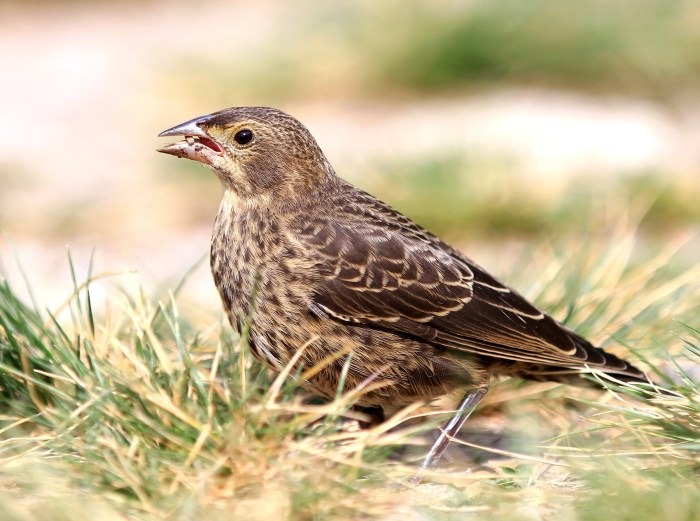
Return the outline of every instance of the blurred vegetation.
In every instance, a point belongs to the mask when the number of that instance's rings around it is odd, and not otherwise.
[[[545,230],[552,234],[565,234],[585,229],[598,229],[612,211],[627,207],[637,214],[641,214],[640,231],[649,235],[692,227],[700,224],[700,185],[693,179],[667,175],[654,171],[629,172],[601,182],[584,175],[574,177],[560,182],[519,175],[510,170],[508,161],[455,154],[418,160],[403,160],[377,165],[379,174],[365,187],[438,235],[447,234],[456,237],[463,235],[490,237],[507,235],[527,237],[540,234]]]
[[[663,97],[686,93],[700,86],[700,4],[692,0],[593,0],[588,2],[540,0],[524,2],[516,0],[465,0],[438,4],[426,1],[407,3],[396,1],[373,3],[368,1],[343,4],[312,2],[299,6],[298,23],[283,28],[273,47],[251,48],[244,53],[201,60],[178,56],[171,57],[171,73],[177,74],[183,61],[188,64],[186,74],[196,73],[195,82],[216,98],[223,95],[278,100],[357,96],[392,97],[399,91],[450,91],[496,84],[515,84],[623,94],[638,94]]]
[[[593,0],[589,2],[536,0],[522,2],[515,0],[477,0],[473,2],[456,2],[436,8],[435,4],[422,3],[420,8],[403,10],[397,20],[398,10],[383,13],[385,23],[393,18],[392,31],[383,31],[374,52],[379,53],[380,77],[386,82],[421,89],[441,89],[488,82],[529,83],[578,89],[608,90],[628,94],[632,92],[659,94],[697,87],[700,82],[700,7],[697,2],[682,0]]]
[[[640,519],[655,520],[677,520],[692,521],[700,519],[700,489],[692,483],[697,479],[696,475],[684,473],[672,474],[666,470],[646,472],[641,476],[639,471],[610,463],[605,471],[598,475],[587,475],[589,482],[599,493],[587,497],[579,503],[580,520],[585,521],[599,521],[603,519],[630,520]]]

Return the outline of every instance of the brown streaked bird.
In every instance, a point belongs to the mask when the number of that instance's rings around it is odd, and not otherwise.
[[[540,310],[515,291],[502,284],[474,262],[391,207],[338,177],[309,131],[294,118],[274,108],[242,107],[226,109],[188,121],[163,132],[159,136],[182,136],[186,139],[164,147],[158,151],[197,161],[209,166],[222,182],[224,193],[213,231],[211,254],[212,274],[232,327],[240,332],[244,322],[250,317],[250,347],[255,356],[279,372],[301,346],[308,344],[301,358],[306,367],[336,358],[306,383],[316,393],[327,398],[335,397],[344,364],[349,363],[344,388],[355,388],[372,381],[386,384],[363,394],[358,404],[376,420],[382,418],[382,407],[429,399],[461,389],[467,394],[424,460],[423,467],[433,466],[486,392],[492,375],[504,374],[537,379],[568,380],[571,376],[598,371],[625,381],[648,382],[642,372],[629,363],[593,345]]]

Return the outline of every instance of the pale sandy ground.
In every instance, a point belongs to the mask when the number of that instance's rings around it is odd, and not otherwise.
[[[53,306],[67,295],[69,280],[64,253],[68,244],[82,270],[93,247],[97,250],[98,270],[139,270],[135,280],[149,288],[161,283],[170,284],[208,250],[210,221],[218,204],[218,182],[164,182],[176,161],[153,151],[162,142],[155,137],[159,131],[197,115],[217,110],[205,92],[185,95],[188,77],[170,78],[172,55],[221,60],[223,55],[235,69],[238,55],[274,42],[280,28],[294,20],[293,4],[257,2],[162,2],[143,6],[137,2],[121,6],[81,3],[72,6],[0,7],[0,58],[2,65],[0,88],[0,229],[10,236],[42,300]],[[689,98],[672,110],[645,99],[604,98],[538,90],[512,88],[439,99],[359,101],[332,95],[281,107],[306,122],[341,175],[357,181],[380,160],[432,156],[457,150],[509,157],[519,174],[529,176],[544,189],[554,190],[571,176],[586,175],[597,181],[618,173],[656,167],[672,175],[694,175],[700,172],[700,98]],[[218,303],[206,269],[200,269],[189,286],[192,297],[213,307]],[[0,252],[10,274],[15,273],[8,244],[2,241]],[[264,97],[246,102],[269,104]],[[177,90],[167,87],[179,81]],[[234,97],[225,104],[238,104]]]

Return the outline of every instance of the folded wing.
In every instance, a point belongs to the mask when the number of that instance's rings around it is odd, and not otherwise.
[[[539,310],[517,293],[503,285],[478,266],[406,218],[367,195],[365,200],[332,219],[298,220],[295,237],[317,262],[320,280],[313,298],[312,312],[326,314],[340,321],[363,324],[422,339],[430,343],[489,357],[539,364],[582,369],[587,366],[608,372],[643,377],[642,373],[625,362],[598,349]]]

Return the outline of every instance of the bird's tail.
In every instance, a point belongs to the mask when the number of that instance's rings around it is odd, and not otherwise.
[[[545,365],[528,368],[527,374],[521,375],[528,379],[540,381],[557,381],[571,385],[583,387],[606,389],[622,385],[653,393],[677,397],[676,393],[665,388],[653,380],[649,376],[633,365],[613,354],[607,352],[600,348],[591,347],[589,348],[594,349],[605,358],[605,364],[597,364],[593,366],[561,367],[563,366]]]

